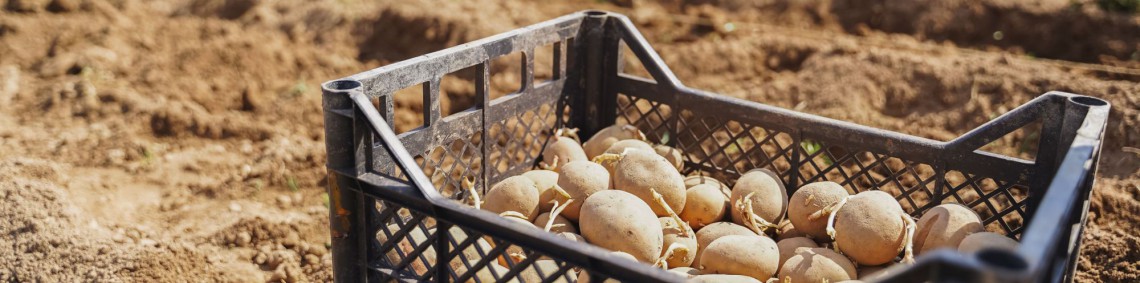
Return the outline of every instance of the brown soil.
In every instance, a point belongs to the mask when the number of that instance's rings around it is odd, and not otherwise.
[[[1057,90],[1100,96],[1114,103],[1077,278],[1081,281],[1138,281],[1140,239],[1133,232],[1140,221],[1140,109],[1140,17],[1101,12],[1092,5],[1062,1],[944,1],[936,5],[918,1],[659,1],[573,1],[545,4],[514,0],[445,1],[71,0],[5,0],[0,9],[0,146],[0,191],[6,205],[0,209],[0,262],[0,281],[326,281],[330,280],[322,119],[318,83],[586,8],[614,10],[629,15],[686,85],[734,96],[938,140],[949,140],[1046,91]],[[444,80],[445,110],[461,110],[472,102],[469,75]],[[517,63],[502,59],[493,65],[492,87],[500,94],[518,85]],[[1033,133],[1023,130],[985,149],[1030,158],[1034,150],[1023,146]],[[415,99],[401,99],[397,124],[401,131],[417,126],[421,107]]]

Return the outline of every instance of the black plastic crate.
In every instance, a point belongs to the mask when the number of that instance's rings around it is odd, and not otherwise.
[[[577,127],[584,140],[603,127],[617,123],[637,126],[654,142],[662,142],[684,151],[687,174],[698,169],[729,182],[751,168],[768,168],[776,171],[791,191],[806,183],[830,179],[855,192],[876,189],[891,193],[912,217],[944,202],[962,203],[979,213],[989,231],[1003,233],[1023,243],[1017,252],[985,251],[970,256],[947,251],[922,255],[913,266],[897,266],[883,281],[1038,281],[1072,281],[1109,106],[1102,99],[1058,92],[1049,92],[951,141],[941,142],[858,125],[692,89],[682,85],[624,15],[588,10],[325,83],[323,96],[328,161],[332,249],[336,281],[480,281],[475,277],[544,282],[569,281],[568,272],[578,270],[594,279],[607,278],[630,282],[683,281],[679,277],[644,264],[616,259],[600,248],[563,239],[536,229],[522,228],[498,216],[458,202],[468,196],[460,188],[463,179],[471,177],[479,188],[536,167],[541,150],[556,128]],[[441,118],[439,97],[441,77],[472,67],[477,100],[475,107]],[[1037,120],[1042,128],[1035,160],[1025,160],[977,150],[992,141]],[[422,85],[425,126],[397,135],[392,129],[394,91]],[[489,95],[490,61],[515,52],[523,53],[521,90],[492,100]],[[534,74],[536,48],[553,44],[553,69],[550,80],[537,83]],[[627,46],[651,77],[643,78],[623,73],[623,49]],[[516,263],[505,251],[524,251],[528,258]],[[555,265],[534,265],[539,256],[553,258]],[[491,270],[487,264],[501,260],[509,270]],[[495,245],[476,245],[480,236]]]

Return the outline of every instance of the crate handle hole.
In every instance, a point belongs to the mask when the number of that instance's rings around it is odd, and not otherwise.
[[[1087,96],[1075,96],[1070,98],[1072,102],[1092,107],[1095,106],[1102,106],[1109,105],[1107,101],[1098,98]]]
[[[358,81],[354,80],[335,80],[337,81],[332,81],[326,84],[325,88],[331,90],[342,91],[355,89],[361,87],[362,83]]]
[[[1026,270],[1028,267],[1028,263],[1019,255],[1011,251],[998,249],[985,249],[977,253],[976,256],[979,260],[988,265],[1010,270]]]
[[[584,13],[588,16],[596,17],[601,16],[608,14],[608,13],[604,11],[590,10],[592,11],[587,11]]]

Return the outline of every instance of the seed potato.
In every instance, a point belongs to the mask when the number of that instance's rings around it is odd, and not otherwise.
[[[752,236],[728,235],[713,241],[704,251],[699,259],[704,273],[745,275],[761,281],[767,280],[776,274],[779,261],[779,253],[777,245],[772,239],[762,236]]]
[[[830,211],[825,210],[849,196],[845,188],[834,182],[825,181],[804,185],[791,196],[788,209],[788,219],[797,230],[815,239],[829,239],[826,228]]]
[[[651,151],[630,150],[625,152],[618,157],[614,167],[613,185],[614,189],[625,191],[635,195],[645,203],[653,203],[653,191],[661,194],[667,204],[674,212],[683,213],[686,197],[686,193],[682,176],[662,157]],[[657,216],[668,216],[666,210],[662,207],[650,205]]]
[[[545,168],[553,171],[558,172],[560,167],[564,164],[575,161],[582,161],[589,160],[581,146],[578,142],[571,138],[562,136],[554,139],[550,144],[546,146],[542,153],[543,162],[540,165]]]
[[[936,206],[928,211],[919,219],[914,241],[914,248],[917,254],[922,254],[940,248],[957,248],[964,238],[971,234],[984,231],[981,220],[975,212],[960,204],[949,203]]]
[[[980,232],[978,233],[970,234],[964,238],[958,247],[959,252],[964,253],[974,253],[986,249],[1001,249],[1011,251],[1016,251],[1019,245],[1017,241],[1000,234],[989,232]]]
[[[784,279],[790,279],[791,282],[834,282],[857,279],[857,274],[855,265],[847,258],[827,248],[799,248],[794,255],[787,260],[779,272],[779,278]]]
[[[582,236],[591,244],[614,251],[624,252],[634,256],[637,260],[648,263],[654,263],[660,258],[663,242],[662,227],[650,207],[635,196],[627,192],[618,190],[604,190],[593,194],[587,198],[582,206],[579,222]]]
[[[861,265],[881,265],[892,261],[906,245],[905,221],[903,217],[908,217],[893,197],[885,192],[874,190],[859,193],[850,197],[846,202],[836,213],[834,227],[836,232],[835,241],[842,253],[848,256]]]
[[[701,267],[699,261],[704,250],[715,240],[728,235],[741,235],[756,236],[757,234],[745,227],[729,222],[717,222],[706,226],[697,231],[697,236],[698,248],[696,256],[697,260],[694,261],[692,267],[700,269]]]
[[[610,189],[610,177],[608,172],[603,166],[593,162],[587,161],[575,161],[566,164],[559,175],[557,185],[561,188],[574,199],[561,214],[565,218],[574,221],[578,221],[580,211],[585,199],[597,192]]]
[[[804,237],[797,237],[780,240],[776,243],[779,250],[780,259],[779,260],[779,266],[782,267],[787,260],[796,254],[799,248],[816,248],[820,246],[817,243],[811,239]]]
[[[557,201],[560,203],[565,203],[568,198],[564,197],[558,190],[561,188],[556,188],[557,182],[559,177],[559,173],[549,170],[531,170],[522,174],[522,175],[534,181],[539,192],[539,211],[550,211],[554,205],[553,201]]]
[[[723,220],[728,212],[728,196],[720,188],[718,184],[708,183],[694,186],[686,190],[686,199],[685,206],[680,214],[680,218],[693,228],[698,230],[709,224]]]
[[[775,173],[766,169],[754,169],[741,176],[732,188],[730,199],[732,211],[731,215],[733,222],[748,227],[759,226],[752,229],[766,230],[768,228],[776,228],[774,223],[778,223],[782,220],[788,205],[788,195],[783,184]],[[749,219],[757,220],[760,225],[753,225]],[[751,202],[751,210],[747,209],[746,202]],[[760,219],[754,219],[751,215],[758,217]]]
[[[510,211],[518,212],[525,216],[528,221],[532,221],[538,215],[539,209],[539,193],[534,181],[529,178],[522,176],[513,176],[505,179],[494,185],[486,195],[482,208],[489,211],[499,214]]]
[[[587,156],[591,160],[597,156],[602,154],[615,143],[621,140],[634,139],[644,140],[645,136],[637,128],[630,125],[612,125],[599,131],[583,144],[583,149]]]

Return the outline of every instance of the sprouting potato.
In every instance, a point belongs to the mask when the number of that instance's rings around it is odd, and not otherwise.
[[[612,179],[613,187],[618,190],[626,191],[636,196],[645,203],[653,203],[653,191],[662,195],[669,208],[676,212],[683,212],[686,194],[682,176],[662,157],[652,151],[632,150],[627,150],[621,154],[608,154],[597,157],[594,161],[605,164],[613,163],[614,173]],[[651,206],[656,216],[667,216],[667,212],[663,207]]]
[[[557,172],[562,165],[573,161],[589,160],[586,155],[581,145],[575,140],[569,137],[561,136],[564,130],[560,130],[555,133],[558,137],[553,139],[551,143],[545,147],[542,153],[543,162],[539,165],[544,168]]]
[[[758,234],[747,228],[730,222],[717,222],[706,226],[697,231],[698,250],[692,267],[700,269],[701,267],[699,261],[704,250],[706,250],[707,246],[717,239],[730,235],[747,235],[754,236]]]
[[[575,227],[574,223],[565,218],[560,215],[554,217],[553,221],[551,221],[551,212],[545,212],[536,217],[533,223],[536,227],[545,228],[549,224],[550,228],[547,232],[556,233],[568,232],[571,233],[578,233],[578,231]]]
[[[985,231],[981,220],[975,212],[960,204],[950,203],[939,205],[927,211],[918,221],[914,241],[914,249],[918,255],[939,248],[947,248],[956,249],[966,236],[975,233]]]
[[[624,252],[634,256],[637,260],[648,263],[656,263],[661,254],[663,242],[662,228],[651,208],[635,196],[627,192],[618,190],[604,190],[590,195],[585,201],[581,208],[579,223],[582,236],[591,244],[614,251]]]
[[[754,169],[742,175],[732,188],[732,193],[730,197],[731,215],[733,222],[749,228],[758,233],[779,228],[775,225],[782,220],[788,205],[788,196],[783,184],[776,173],[766,169]]]
[[[531,170],[521,175],[529,178],[534,181],[539,192],[539,211],[550,211],[554,205],[554,200],[564,204],[568,198],[568,194],[564,195],[566,192],[556,185],[559,177],[559,173],[549,170]]]
[[[855,265],[847,258],[840,254],[826,248],[798,248],[793,256],[788,258],[779,272],[779,278],[796,282],[836,282],[857,279],[857,274]]]
[[[728,235],[713,241],[703,252],[699,260],[702,267],[702,272],[710,274],[731,274],[748,276],[761,281],[766,281],[777,273],[779,258],[779,252],[776,244],[771,238],[755,235],[748,236],[738,235]]]
[[[729,196],[722,191],[719,184],[713,183],[707,183],[694,186],[686,190],[686,199],[685,206],[680,215],[681,219],[683,220],[694,229],[698,230],[706,225],[723,220],[728,212],[728,200]]]
[[[583,145],[587,158],[592,159],[602,154],[615,143],[622,140],[634,139],[645,140],[645,135],[635,127],[630,125],[613,125],[602,129],[595,134],[588,140]]]
[[[972,253],[980,251],[984,249],[1001,249],[1009,251],[1016,251],[1019,245],[1017,241],[1000,234],[989,232],[980,232],[978,233],[970,234],[963,239],[958,247],[959,252],[964,253]]]
[[[522,176],[513,176],[505,179],[494,185],[485,197],[485,201],[482,205],[483,209],[499,214],[510,211],[518,212],[525,216],[528,222],[533,221],[539,212],[539,193],[534,181],[529,178]]]
[[[661,195],[654,191],[653,198],[656,205],[665,209],[669,217],[661,217],[659,220],[663,228],[662,232],[664,237],[663,246],[662,257],[658,264],[667,269],[670,267],[689,266],[695,261],[698,245],[694,230],[685,222],[671,209],[668,206]]]
[[[913,237],[915,226],[914,222],[902,209],[896,200],[890,195],[881,191],[873,190],[859,193],[836,204],[838,208],[829,220],[829,226],[834,222],[834,237],[835,243],[840,251],[861,265],[880,265],[890,262],[902,251],[906,250],[904,262],[911,263],[913,259],[910,237]]]
[[[576,161],[565,164],[562,171],[559,175],[557,183],[557,187],[563,189],[574,201],[563,211],[562,216],[573,221],[578,220],[581,207],[586,199],[591,195],[597,192],[609,189],[611,185],[609,173],[603,166],[593,162],[587,161]]]
[[[833,206],[849,195],[846,190],[837,183],[825,181],[804,185],[791,196],[788,209],[788,219],[797,230],[815,239],[829,240],[826,230],[827,222],[831,212],[826,209]]]

